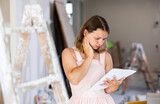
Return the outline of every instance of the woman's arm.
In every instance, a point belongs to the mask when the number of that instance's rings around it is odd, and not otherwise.
[[[105,54],[105,73],[107,74],[113,67],[112,59],[110,54],[106,51]]]
[[[73,53],[73,49],[69,48],[66,48],[62,53],[62,62],[65,73],[70,82],[75,85],[79,84],[79,83],[84,77],[87,73],[89,68],[92,61],[92,59],[94,55],[93,50],[89,44],[87,38],[84,38],[83,43],[84,52],[86,56],[86,58],[83,63],[79,66],[77,64],[74,57],[73,58],[74,51]]]
[[[119,86],[120,86],[124,79],[125,78],[123,78],[118,81],[117,81],[115,76],[113,76],[113,80],[106,79],[108,80],[104,82],[105,83],[101,85],[107,86],[109,87],[105,89],[105,92],[108,93],[112,93],[116,91],[117,89],[118,91]],[[107,52],[106,51],[105,58],[105,73],[108,73],[113,67],[113,65],[111,55]]]
[[[77,65],[75,59],[73,55],[73,49],[69,48],[66,48],[62,53],[62,62],[65,73],[67,77],[72,84],[77,85],[84,77],[88,71],[89,68],[92,60],[92,57],[87,57],[84,61],[80,66]]]

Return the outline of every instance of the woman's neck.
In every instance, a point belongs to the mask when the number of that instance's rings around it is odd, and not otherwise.
[[[94,55],[93,59],[95,59],[99,60],[99,56],[100,57],[99,53],[98,53],[94,51]],[[81,54],[82,59],[86,59],[86,57],[85,53],[81,53],[83,52],[79,53]]]

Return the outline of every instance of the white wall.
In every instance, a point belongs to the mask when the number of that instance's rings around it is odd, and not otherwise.
[[[80,16],[81,18],[80,14],[81,10],[80,12],[80,2],[83,0],[71,0],[71,1],[73,4],[73,30],[75,35],[77,35],[78,32],[80,27]]]
[[[149,64],[152,70],[156,69],[160,69],[160,63],[159,65],[160,57],[160,26],[154,28],[155,21],[159,21],[160,24],[160,0],[84,0],[84,20],[88,19],[90,16],[95,15],[100,15],[104,17],[108,22],[111,29],[111,33],[108,39],[110,41],[114,41],[114,42],[119,40],[122,48],[125,48],[128,52],[131,47],[132,42],[140,42],[143,44],[145,52],[149,62]],[[159,49],[156,49],[155,46],[157,44],[159,45]]]
[[[11,22],[10,21],[10,16],[9,12],[8,12],[10,8],[9,4],[10,0],[0,0],[0,7],[2,11],[4,21],[7,23]]]

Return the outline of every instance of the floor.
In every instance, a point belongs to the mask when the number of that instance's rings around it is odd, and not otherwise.
[[[150,89],[147,89],[146,84],[145,84],[143,76],[141,71],[137,71],[134,75],[132,75],[129,81],[129,83],[127,87],[126,93],[124,94],[122,94],[123,87],[124,83],[120,86],[119,90],[111,94],[110,94],[113,98],[115,102],[115,104],[124,104],[125,102],[132,101],[136,101],[137,97],[136,96],[138,96],[138,98],[142,99],[140,100],[146,99],[146,95],[149,91],[150,93],[153,92],[153,89],[150,83]],[[152,75],[155,81],[155,85],[156,84],[158,76],[157,75],[155,72],[152,72]],[[148,76],[147,77],[148,79]]]

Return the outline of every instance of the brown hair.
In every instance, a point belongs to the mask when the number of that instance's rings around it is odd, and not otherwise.
[[[84,37],[83,33],[85,29],[90,33],[97,30],[98,29],[100,29],[104,31],[108,32],[109,35],[110,31],[108,24],[104,18],[100,16],[96,15],[94,16],[93,16],[86,21],[81,27],[79,32],[74,43],[75,47],[81,52],[84,52],[82,42]],[[96,52],[100,53],[101,52],[105,51],[107,48],[105,42],[101,47],[96,50]]]

